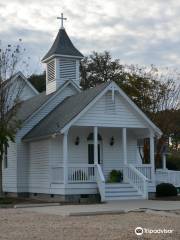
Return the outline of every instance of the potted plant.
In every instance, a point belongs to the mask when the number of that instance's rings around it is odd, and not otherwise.
[[[124,181],[123,180],[123,173],[119,170],[112,170],[109,174],[108,182],[112,183],[116,183]]]

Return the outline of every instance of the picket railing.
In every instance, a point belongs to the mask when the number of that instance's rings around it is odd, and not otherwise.
[[[101,202],[104,202],[105,200],[105,179],[100,165],[98,164],[96,164],[96,180],[99,191],[101,198]]]
[[[151,177],[152,173],[151,170],[152,166],[148,164],[142,164],[144,165],[140,164],[142,165],[135,165],[135,168],[143,174],[147,179],[151,180],[152,179],[152,175]]]
[[[156,184],[163,183],[170,183],[177,187],[180,187],[180,171],[167,170],[159,169],[157,169],[155,174],[156,178]]]
[[[127,180],[129,182],[133,185],[136,189],[144,198],[145,199],[149,198],[148,197],[148,186],[147,184],[148,180],[141,172],[136,169],[133,165],[129,164],[130,165],[126,165],[124,173],[125,173],[125,176],[124,176]]]
[[[76,166],[78,165],[71,166],[73,165],[68,166],[68,182],[71,183],[79,183],[94,182],[96,181],[95,172],[95,165],[89,164],[83,164],[83,165]]]

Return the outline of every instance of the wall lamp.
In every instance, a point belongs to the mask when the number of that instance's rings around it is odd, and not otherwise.
[[[110,141],[110,145],[113,146],[114,144],[114,137],[111,137]]]
[[[81,139],[77,136],[75,140],[75,145],[79,145],[80,140]]]

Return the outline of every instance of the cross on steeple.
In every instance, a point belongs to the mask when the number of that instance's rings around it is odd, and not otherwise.
[[[63,23],[64,20],[66,20],[68,19],[63,17],[63,13],[61,13],[61,17],[58,17],[56,18],[61,20],[61,29],[63,29],[64,28]]]

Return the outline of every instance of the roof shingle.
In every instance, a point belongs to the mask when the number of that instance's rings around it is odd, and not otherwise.
[[[51,112],[30,131],[23,139],[27,140],[29,139],[38,138],[51,135],[52,134],[60,132],[61,129],[80,113],[89,103],[107,87],[110,83],[111,82],[107,82],[99,85],[95,87],[82,92],[67,98],[62,102]]]
[[[46,61],[45,60],[53,55],[65,55],[79,57],[83,58],[83,56],[74,46],[67,34],[65,30],[61,28],[58,33],[54,42],[52,46],[48,52],[43,58],[42,61]]]

